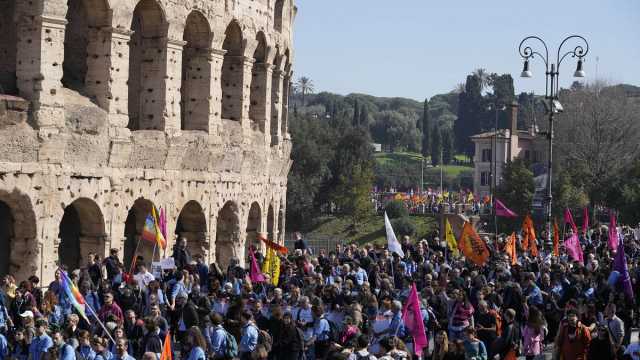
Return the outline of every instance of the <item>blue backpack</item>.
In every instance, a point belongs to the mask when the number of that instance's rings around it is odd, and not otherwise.
[[[227,331],[225,329],[225,348],[224,355],[226,359],[232,359],[237,358],[239,354],[238,345],[238,344],[235,337]]]

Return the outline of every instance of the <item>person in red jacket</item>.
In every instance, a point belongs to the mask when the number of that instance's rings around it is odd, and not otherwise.
[[[586,360],[591,340],[590,330],[578,320],[578,315],[576,309],[572,309],[567,312],[566,320],[562,321],[555,342],[555,346],[554,348],[557,353],[555,358],[566,360]]]
[[[123,312],[117,303],[115,303],[113,293],[109,292],[104,294],[104,304],[99,311],[98,315],[101,321],[107,322],[111,315],[116,318],[119,325],[123,324],[124,318]]]

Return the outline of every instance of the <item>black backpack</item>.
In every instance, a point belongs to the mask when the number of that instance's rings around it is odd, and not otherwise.
[[[328,333],[329,341],[337,343],[339,340],[339,331],[336,325],[331,321],[325,318],[329,325],[329,331]]]

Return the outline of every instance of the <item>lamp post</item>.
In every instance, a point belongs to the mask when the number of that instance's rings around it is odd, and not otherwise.
[[[537,56],[542,59],[545,65],[545,107],[548,114],[549,125],[546,133],[540,133],[547,136],[548,142],[547,196],[546,208],[547,222],[547,247],[552,247],[552,167],[554,127],[554,114],[562,112],[563,108],[559,101],[559,70],[562,62],[569,54],[573,58],[578,58],[576,69],[574,73],[574,77],[581,78],[585,76],[583,68],[583,59],[587,54],[589,50],[589,45],[587,41],[584,37],[577,35],[572,35],[565,38],[561,43],[557,50],[556,63],[550,62],[554,60],[549,57],[549,53],[547,45],[540,37],[534,36],[528,36],[521,41],[519,47],[519,52],[524,61],[523,70],[520,77],[527,78],[533,77],[530,67],[529,60]],[[562,48],[569,41],[579,43],[571,50],[562,53]],[[544,48],[544,53],[534,50],[530,44],[536,41],[540,42]]]
[[[495,238],[496,249],[497,249],[498,239],[497,214],[496,211],[496,195],[495,195],[497,188],[497,162],[498,140],[498,129],[499,111],[503,111],[507,108],[503,104],[493,103],[488,106],[487,110],[492,111],[490,110],[495,110],[494,126],[494,130],[492,140],[492,151],[491,168],[490,172],[491,176],[491,192],[492,208],[494,224]]]

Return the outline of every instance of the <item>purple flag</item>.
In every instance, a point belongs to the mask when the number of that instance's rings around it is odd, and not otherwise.
[[[160,210],[159,223],[160,230],[165,240],[166,238],[167,240],[167,224],[166,213],[164,208],[161,208]]]
[[[583,256],[583,252],[580,244],[579,239],[575,232],[570,238],[564,241],[564,245],[566,250],[568,254],[572,259],[574,261],[578,261],[582,263],[584,262]]]
[[[257,283],[264,282],[265,278],[260,269],[260,268],[257,263],[253,250],[250,250],[251,263],[250,272],[250,279],[252,283]]]
[[[516,213],[506,207],[501,201],[496,198],[495,199],[495,208],[496,216],[514,218],[518,216]]]
[[[609,233],[609,237],[608,241],[609,247],[613,252],[616,252],[618,247],[619,242],[617,228],[617,221],[615,213],[611,209],[610,211],[610,218]]]
[[[571,212],[569,208],[566,208],[564,214],[564,220],[565,224],[570,224],[574,234],[577,234],[577,227],[573,219]]]
[[[634,299],[634,294],[632,285],[628,269],[624,248],[622,238],[619,242],[618,250],[614,259],[613,270],[619,273],[618,283],[622,285],[625,295],[632,300]]]
[[[404,306],[402,313],[402,319],[406,328],[412,337],[414,346],[414,351],[417,356],[420,356],[425,348],[428,348],[428,341],[426,335],[419,299],[415,283],[413,283],[407,302]]]
[[[586,237],[587,232],[589,228],[589,212],[588,207],[584,207],[583,212],[583,219],[582,230]]]

